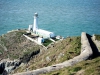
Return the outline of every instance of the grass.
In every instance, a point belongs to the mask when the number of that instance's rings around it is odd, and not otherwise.
[[[61,41],[62,40],[58,40],[58,43],[52,44],[51,47],[46,50],[45,51],[42,47],[41,49],[41,53],[37,55],[33,58],[31,58],[31,60],[29,62],[28,66],[26,65],[18,67],[14,72],[15,73],[23,72],[26,71],[26,67],[29,70],[33,70],[44,67],[56,64],[61,63],[65,61],[75,57],[76,56],[80,54],[81,48],[81,37],[69,37],[65,39]],[[78,74],[83,75],[100,75],[100,57],[93,59],[84,61],[70,67],[66,67],[62,69],[55,71],[45,74],[40,74],[43,75],[80,75]],[[37,50],[38,50],[39,47],[32,42],[28,41],[27,39],[27,42],[23,36],[19,36],[22,34],[18,33],[18,37],[19,41],[17,43],[13,43],[15,42],[13,38],[17,36],[15,36],[13,35],[17,33],[13,33],[12,40],[10,38],[11,44],[6,37],[7,37],[9,36],[4,36],[2,40],[4,40],[4,45],[6,45],[6,46],[10,51],[9,53],[16,55],[18,55],[18,57],[22,57],[19,55],[28,56],[32,51]],[[44,42],[45,46],[47,46],[52,42],[49,40],[47,40]],[[96,35],[96,39],[99,40],[100,40],[100,36],[98,35]],[[15,47],[14,46],[18,46],[14,49],[12,50],[10,49]],[[15,56],[11,55],[11,57],[17,58]],[[10,45],[7,44],[9,43]]]
[[[96,40],[99,40],[100,42],[100,35],[94,35],[96,36]]]
[[[0,54],[4,53],[3,52],[0,48]]]
[[[55,71],[45,74],[40,74],[43,75],[100,75],[100,57],[98,57],[96,58],[91,60],[87,60],[79,63],[73,66],[65,68]]]
[[[19,59],[29,53],[30,55],[30,53],[39,49],[39,46],[32,42],[26,39],[23,35],[24,34],[27,32],[24,30],[18,30],[20,31],[16,31],[10,32],[1,36],[0,37],[0,52],[2,52],[1,56],[0,54],[0,59],[5,59],[9,57],[11,59]],[[3,50],[5,49],[6,47],[8,51]]]
[[[53,44],[50,48],[46,50],[42,50],[40,54],[39,54],[35,57],[32,59],[31,59],[29,63],[30,63],[27,68],[29,69],[27,70],[32,70],[48,66],[56,64],[61,63],[74,57],[80,54],[81,46],[81,41],[80,43],[81,39],[80,37],[70,37],[68,38],[67,38],[61,41],[59,39],[58,43]],[[26,66],[22,66],[24,67],[21,67],[15,70],[15,74],[17,72],[19,72],[25,71]]]
[[[95,35],[96,39],[96,40],[100,41],[100,35]],[[97,46],[100,51],[100,45],[97,45]],[[99,44],[98,42],[97,44]]]
[[[43,43],[44,46],[48,46],[51,42],[52,44],[52,41],[48,39],[45,39]]]
[[[58,40],[58,43],[55,43],[51,45],[51,47],[46,50],[45,51],[42,47],[41,49],[41,53],[37,55],[33,58],[31,58],[31,60],[29,62],[28,66],[26,65],[18,67],[14,72],[16,73],[17,72],[21,72],[26,71],[26,67],[28,70],[32,70],[48,66],[64,62],[65,61],[71,59],[80,54],[81,48],[81,37],[69,37],[63,40]],[[5,59],[9,57],[11,59],[18,59],[22,58],[23,60],[24,63],[33,52],[34,55],[34,53],[36,54],[40,47],[34,43],[26,39],[26,38],[22,35],[26,33],[25,30],[18,30],[20,31],[16,31],[8,33],[4,35],[0,36],[0,59]],[[78,75],[80,73],[84,75],[100,75],[100,57],[97,57],[97,58],[89,60],[84,61],[70,67],[65,68],[55,71],[45,74],[40,74],[43,75]],[[46,40],[44,43],[45,46],[47,46],[51,43],[53,42],[49,40]],[[99,40],[100,40],[100,35],[96,35],[96,39]],[[4,51],[5,47],[6,47],[8,51]]]

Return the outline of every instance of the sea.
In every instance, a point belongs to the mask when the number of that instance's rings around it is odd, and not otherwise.
[[[5,34],[9,31],[17,29],[28,29],[28,26],[33,23],[34,18],[33,17],[35,12],[37,12],[39,16],[38,17],[38,26],[40,29],[44,29],[55,33],[56,35],[60,35],[64,37],[71,36],[80,36],[81,34],[81,32],[86,32],[91,35],[94,34],[100,34],[100,0],[0,0],[0,35]]]

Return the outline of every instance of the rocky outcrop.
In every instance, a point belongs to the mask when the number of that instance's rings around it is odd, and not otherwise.
[[[8,59],[3,59],[5,60],[1,60],[0,63],[0,74],[4,73],[4,71],[9,72],[10,72],[18,66],[19,66],[21,62],[18,60],[14,60],[12,61]]]
[[[20,63],[24,63],[29,61],[31,57],[32,58],[35,54],[36,55],[40,52],[39,48],[40,50],[40,46],[39,46],[33,42],[30,42],[32,41],[26,39],[26,38],[22,35],[26,33],[26,30],[14,30],[16,31],[12,31],[8,33],[1,36],[0,37],[0,74],[1,74],[5,71],[9,73],[11,71],[16,68],[16,67],[20,65]],[[13,60],[15,59],[20,59],[18,60]],[[12,60],[9,60],[10,58]],[[9,59],[7,59],[8,57]]]
[[[24,56],[19,60],[13,60],[13,61],[8,59],[4,59],[0,61],[0,74],[2,74],[5,70],[8,74],[9,73],[17,67],[22,63],[27,63],[30,59],[32,57],[35,55],[37,55],[40,51],[40,49],[36,51],[34,51],[30,54]]]
[[[25,55],[21,58],[20,59],[21,62],[24,63],[28,63],[32,57],[38,54],[39,52],[40,54],[40,49],[37,50],[32,52]]]
[[[81,45],[82,43],[81,48],[81,54],[78,56],[74,57],[74,58],[69,60],[62,63],[61,63],[54,65],[42,68],[31,71],[21,73],[13,74],[16,75],[37,75],[49,72],[56,70],[58,70],[65,67],[71,66],[79,62],[87,59],[93,54],[92,49],[90,45],[89,41],[85,32],[82,32],[81,37]]]

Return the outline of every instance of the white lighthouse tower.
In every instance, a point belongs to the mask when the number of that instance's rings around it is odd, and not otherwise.
[[[37,29],[38,31],[38,22],[37,17],[38,19],[38,13],[35,13],[34,16],[33,29],[32,27],[34,34],[36,31]]]
[[[34,20],[33,25],[29,25],[28,31],[29,29],[29,31],[38,35],[41,37],[46,38],[51,38],[55,37],[55,34],[52,32],[46,30],[40,29],[38,27],[38,13],[35,13],[34,16]]]

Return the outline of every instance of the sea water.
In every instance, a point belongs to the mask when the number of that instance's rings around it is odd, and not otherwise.
[[[81,32],[86,32],[92,35],[93,34],[100,34],[100,0],[0,0],[0,35],[4,34],[8,31],[16,29],[27,29],[28,27],[28,25],[33,24],[33,16],[35,12],[37,12],[39,16],[38,19],[38,26],[39,28],[54,32],[56,35],[60,35],[65,37],[70,36],[80,36]]]

